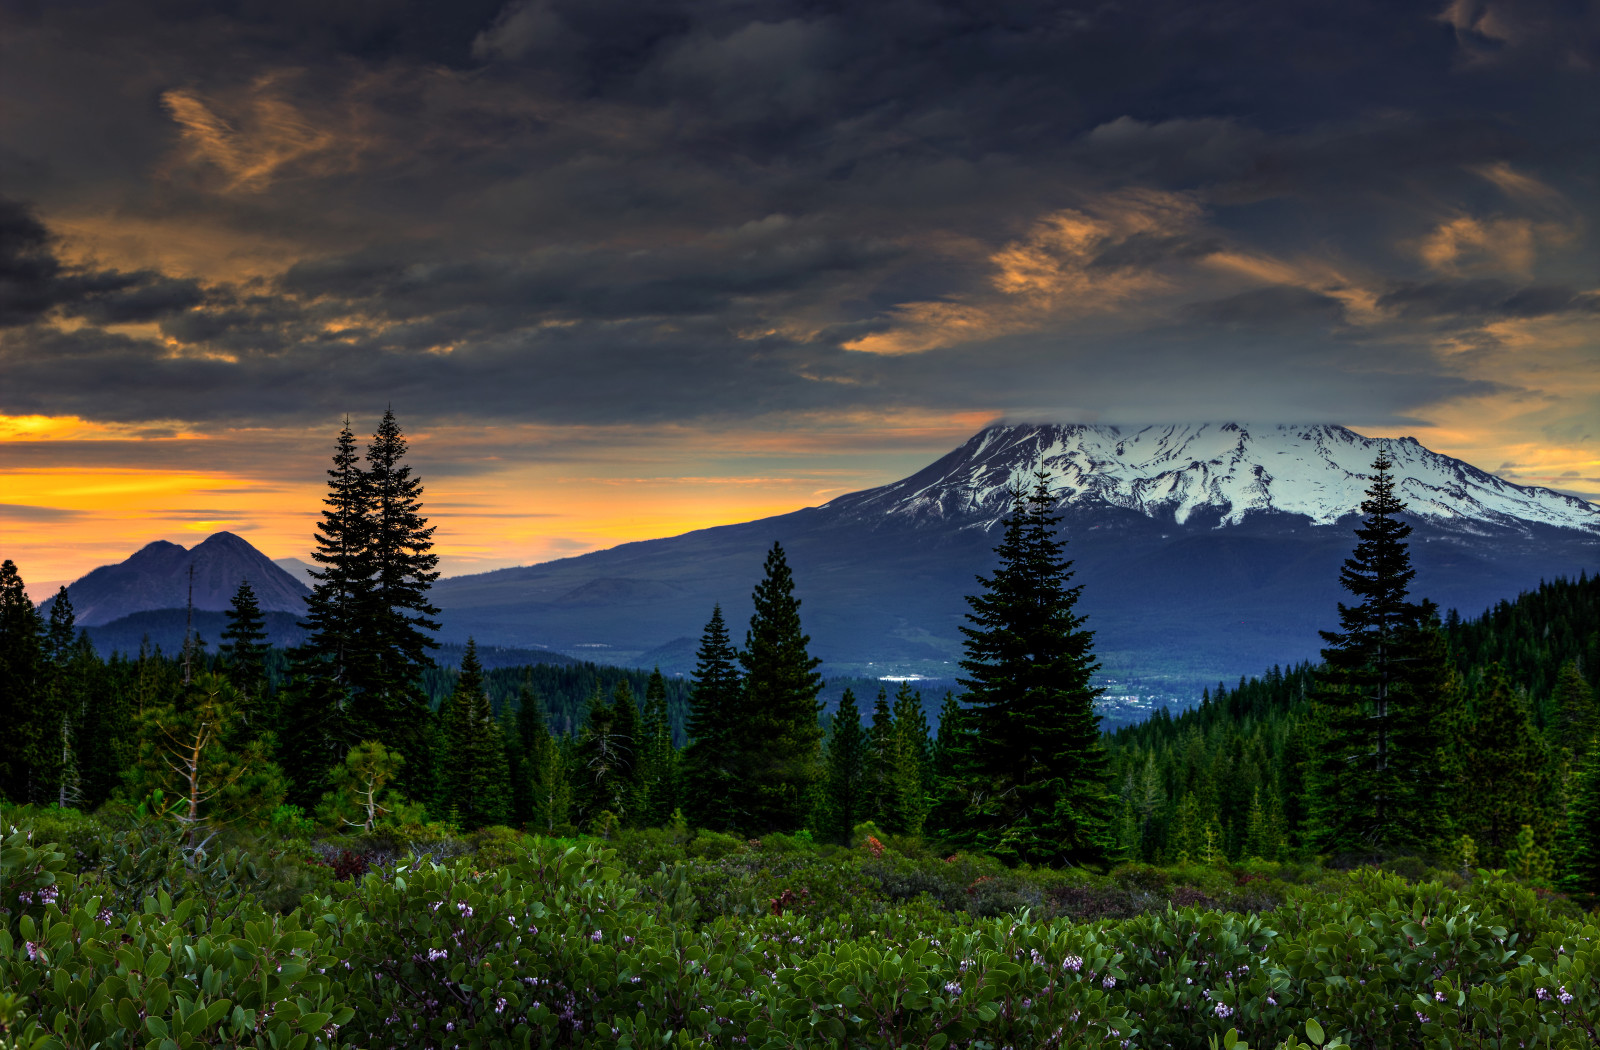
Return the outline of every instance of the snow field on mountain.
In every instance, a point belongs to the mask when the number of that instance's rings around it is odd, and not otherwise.
[[[1274,511],[1305,516],[1315,525],[1328,525],[1359,509],[1378,451],[1388,451],[1400,493],[1414,514],[1457,525],[1480,523],[1507,526],[1532,523],[1600,533],[1600,507],[1553,490],[1515,485],[1461,461],[1428,450],[1411,438],[1366,438],[1340,425],[1230,424],[1142,425],[1024,425],[991,427],[972,438],[934,477],[928,473],[848,499],[887,514],[970,516],[991,521],[1003,516],[1013,487],[1026,484],[1041,464],[1053,474],[1052,482],[1064,505],[1095,501],[1183,524],[1199,509],[1218,510],[1223,524],[1239,524],[1248,513]]]

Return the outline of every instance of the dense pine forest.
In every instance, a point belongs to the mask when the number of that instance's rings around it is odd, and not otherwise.
[[[219,649],[102,657],[76,627],[65,587],[41,618],[10,560],[0,568],[0,782],[7,831],[0,881],[0,1046],[166,1045],[1089,1046],[1321,1045],[1428,1046],[1591,1045],[1600,1008],[1587,910],[1600,890],[1600,577],[1552,581],[1470,619],[1413,596],[1403,506],[1380,456],[1341,579],[1350,601],[1329,611],[1323,659],[1208,690],[1197,707],[1105,734],[1095,711],[1093,628],[1082,616],[1047,474],[1016,494],[989,573],[971,594],[961,683],[932,717],[914,686],[851,684],[827,716],[786,553],[774,543],[756,580],[748,625],[709,609],[691,679],[576,662],[487,669],[470,641],[453,669],[435,663],[432,532],[397,420],[387,413],[363,454],[348,420],[337,438],[316,543],[316,582],[298,649],[273,649],[248,583],[235,594]]]

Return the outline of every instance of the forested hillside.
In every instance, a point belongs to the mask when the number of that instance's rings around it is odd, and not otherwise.
[[[1573,798],[1574,778],[1596,727],[1595,693],[1600,684],[1600,575],[1552,581],[1468,620],[1452,612],[1440,627],[1448,643],[1453,676],[1448,694],[1451,733],[1438,737],[1436,776],[1462,789],[1447,817],[1478,844],[1482,862],[1507,864],[1513,846],[1485,849],[1482,843],[1504,829],[1485,824],[1498,816],[1532,826],[1538,843],[1547,848],[1558,840]],[[1167,864],[1215,850],[1229,857],[1289,857],[1308,852],[1308,763],[1318,746],[1316,687],[1318,668],[1302,664],[1208,691],[1199,706],[1175,716],[1161,710],[1141,725],[1120,729],[1111,736],[1114,779],[1124,809],[1120,843],[1127,856]],[[1495,794],[1487,798],[1468,783],[1489,774],[1496,778]]]

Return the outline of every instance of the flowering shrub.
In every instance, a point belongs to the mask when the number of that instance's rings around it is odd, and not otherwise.
[[[973,858],[911,860],[888,849],[874,860],[863,849],[750,851],[641,874],[620,868],[610,848],[497,837],[506,865],[414,858],[335,885],[286,916],[262,908],[248,865],[167,858],[173,866],[157,872],[160,850],[135,865],[126,886],[155,886],[137,905],[115,892],[107,870],[70,871],[67,852],[15,832],[0,849],[0,1048],[131,1047],[419,1048],[568,1046],[770,1048],[822,1047],[1205,1048],[1338,1047],[1586,1047],[1600,1044],[1600,928],[1488,873],[1457,889],[1362,870],[1324,886],[1296,887],[1285,906],[1260,915],[1152,905],[1133,917],[1082,922],[1023,909],[992,917],[955,909],[927,888],[889,903],[864,891],[900,878],[908,890],[937,868],[958,900],[972,884],[1020,893],[1046,885],[1101,886],[1059,873],[1005,873]],[[726,894],[742,881],[748,907],[708,909],[707,871],[718,871]],[[1155,893],[1160,879],[1144,871],[1120,883],[1125,893]]]

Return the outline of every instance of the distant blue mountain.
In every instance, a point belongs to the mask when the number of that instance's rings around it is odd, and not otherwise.
[[[105,625],[136,613],[166,609],[185,609],[189,604],[192,575],[193,608],[204,611],[221,611],[227,609],[242,580],[249,580],[262,611],[302,614],[309,589],[236,534],[219,531],[191,549],[165,541],[152,542],[119,564],[99,567],[66,587],[79,626]],[[53,597],[40,606],[47,615]]]

